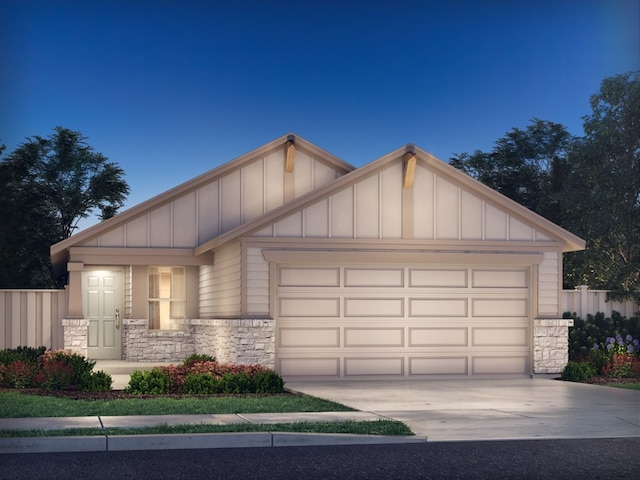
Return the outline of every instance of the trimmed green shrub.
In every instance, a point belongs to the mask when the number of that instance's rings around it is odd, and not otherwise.
[[[131,375],[129,383],[124,392],[138,395],[159,394],[165,394],[169,393],[169,376],[157,367],[150,370],[142,371],[136,370]]]
[[[14,349],[6,349],[0,351],[0,365],[7,365],[16,360],[21,360],[35,365],[38,358],[46,351],[46,347],[42,346],[37,348],[24,346],[19,346]]]
[[[561,379],[566,381],[579,382],[587,379],[593,377],[596,373],[595,369],[587,362],[581,362],[569,361],[563,370],[561,375]]]
[[[184,393],[189,394],[204,394],[208,395],[213,394],[223,393],[223,387],[220,379],[208,373],[193,373],[186,376],[183,386]]]
[[[284,381],[280,375],[273,371],[256,372],[252,377],[255,384],[255,393],[261,394],[282,393],[284,390]]]
[[[88,378],[81,387],[82,390],[88,392],[106,392],[112,390],[112,385],[113,381],[112,376],[103,371],[98,371],[94,372],[91,372]]]

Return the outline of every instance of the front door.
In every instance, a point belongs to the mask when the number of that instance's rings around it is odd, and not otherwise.
[[[98,270],[90,270],[82,273],[83,285],[83,309],[85,318],[89,320],[88,331],[88,357],[92,359],[121,359],[122,349],[122,300],[123,296],[122,289],[122,271]]]

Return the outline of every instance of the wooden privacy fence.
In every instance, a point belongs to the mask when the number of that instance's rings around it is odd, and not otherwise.
[[[578,317],[585,319],[588,314],[604,313],[608,318],[614,310],[626,317],[630,317],[640,311],[640,304],[632,300],[621,301],[606,301],[608,291],[604,290],[589,290],[587,286],[580,286],[573,290],[565,290],[562,292],[563,308],[565,312],[577,313]]]
[[[64,338],[62,320],[66,316],[67,302],[66,290],[0,290],[0,349],[13,348],[20,346],[45,346],[52,349],[64,348]]]
[[[44,345],[48,348],[57,349],[64,347],[64,336],[62,324],[62,320],[66,315],[67,299],[66,290],[0,290],[0,349],[13,348],[20,346],[30,346],[35,347]],[[614,310],[625,316],[629,317],[640,311],[640,304],[630,300],[622,302],[612,301],[606,302],[607,291],[601,290],[590,290],[585,286],[581,286],[573,290],[566,290],[562,291],[563,311],[575,313],[581,318],[585,318],[589,314],[602,312],[609,317]]]

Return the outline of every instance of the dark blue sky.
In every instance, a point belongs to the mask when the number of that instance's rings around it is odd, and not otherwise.
[[[115,1],[58,1],[2,0],[0,7],[0,31],[2,70],[0,89],[0,139],[11,151],[29,135],[49,135],[56,124],[83,132],[94,148],[122,166],[132,190],[127,208],[286,133],[294,132],[358,167],[407,143],[414,143],[446,161],[454,153],[491,149],[492,143],[513,127],[523,128],[535,117],[564,124],[573,134],[582,135],[582,117],[590,113],[589,100],[605,77],[640,69],[640,0],[338,1]]]

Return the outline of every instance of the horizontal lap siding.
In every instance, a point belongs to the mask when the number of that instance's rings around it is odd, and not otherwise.
[[[0,290],[0,349],[13,348],[20,346],[29,346],[34,347],[43,346],[54,349],[64,348],[62,321],[66,314],[66,291],[62,290]]]
[[[246,311],[247,315],[269,315],[269,267],[268,263],[265,259],[260,248],[247,248],[247,271],[245,272],[246,284]]]
[[[214,252],[214,267],[200,267],[200,317],[205,318],[213,318],[219,316],[239,315],[241,310],[241,253],[240,245],[237,241]]]

